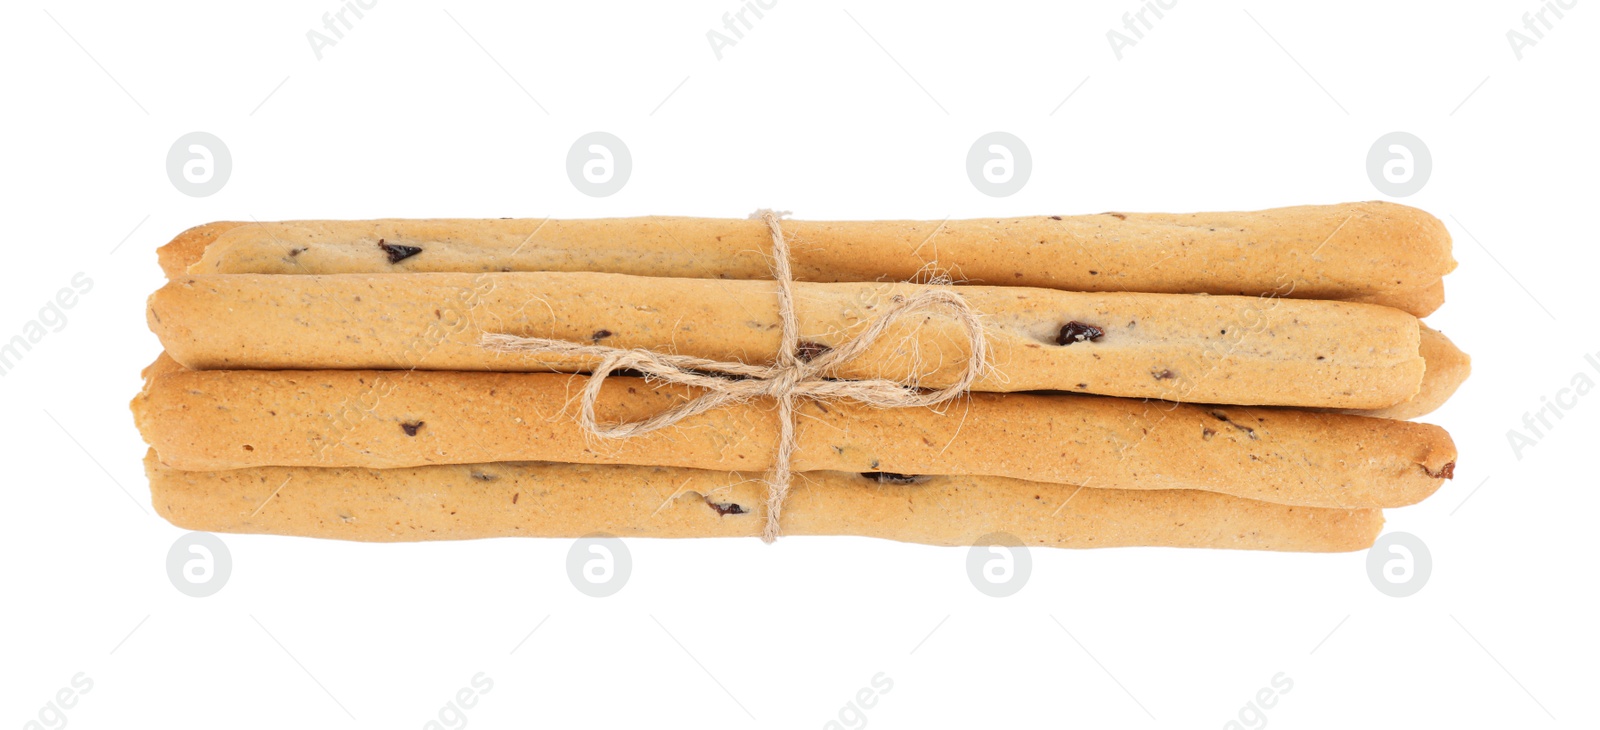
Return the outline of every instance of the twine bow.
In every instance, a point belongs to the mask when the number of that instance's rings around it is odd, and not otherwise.
[[[587,431],[601,438],[624,439],[655,431],[710,410],[766,396],[777,401],[780,433],[775,462],[766,479],[769,489],[763,540],[770,543],[778,537],[781,509],[790,486],[792,456],[797,447],[794,418],[796,399],[831,400],[848,399],[880,408],[927,407],[955,399],[968,390],[987,368],[987,340],[980,318],[961,295],[948,288],[925,288],[910,296],[895,295],[891,303],[860,335],[808,360],[801,357],[788,245],[780,225],[781,213],[763,209],[750,217],[765,222],[771,233],[773,252],[772,268],[777,287],[782,339],[774,365],[725,362],[642,349],[625,349],[553,339],[485,333],[478,346],[492,351],[551,355],[576,358],[598,358],[583,393],[578,423]],[[970,337],[970,354],[963,373],[952,385],[934,390],[919,389],[912,374],[904,382],[885,379],[837,380],[824,377],[830,369],[863,355],[898,319],[943,308],[949,310]],[[701,388],[706,392],[680,405],[639,421],[603,425],[596,422],[594,408],[605,379],[616,369],[636,370],[649,379]]]

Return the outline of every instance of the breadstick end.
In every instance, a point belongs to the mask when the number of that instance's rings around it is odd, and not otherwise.
[[[180,233],[169,242],[157,249],[158,262],[168,279],[179,277],[186,273],[189,267],[201,259],[207,247],[224,232],[244,224],[236,221],[218,221],[204,224],[190,228]]]
[[[1399,249],[1415,257],[1420,274],[1442,277],[1455,269],[1457,264],[1452,254],[1453,239],[1448,229],[1442,221],[1428,212],[1406,205],[1384,201],[1370,201],[1361,205],[1366,213],[1381,220],[1383,226],[1392,232],[1392,237]]]

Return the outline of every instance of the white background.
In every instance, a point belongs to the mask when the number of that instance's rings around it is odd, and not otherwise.
[[[81,671],[94,685],[65,715],[73,727],[423,726],[481,671],[495,684],[466,715],[471,726],[824,727],[880,671],[894,684],[865,715],[869,726],[1224,727],[1281,671],[1294,685],[1265,715],[1269,726],[1592,726],[1595,722],[1594,462],[1600,395],[1588,394],[1518,460],[1506,434],[1581,372],[1600,383],[1583,354],[1600,352],[1600,313],[1595,305],[1596,9],[1580,2],[1517,60],[1505,36],[1536,3],[1179,3],[1118,61],[1105,37],[1134,2],[986,3],[953,10],[916,2],[780,2],[718,61],[705,36],[736,1],[564,3],[550,7],[380,2],[318,61],[305,38],[337,4],[312,0],[269,4],[7,3],[0,16],[5,234],[0,339],[10,339],[79,271],[94,287],[0,383],[5,505],[0,512],[0,725],[23,726]],[[1364,171],[1368,146],[1396,129],[1418,135],[1433,152],[1432,179],[1406,200],[1448,222],[1461,266],[1447,280],[1449,303],[1428,320],[1474,356],[1475,374],[1449,405],[1426,419],[1449,427],[1463,453],[1455,480],[1424,504],[1390,513],[1388,528],[1420,536],[1434,556],[1431,581],[1415,597],[1387,598],[1368,581],[1364,554],[1312,555],[1149,549],[1034,551],[1030,584],[1010,599],[982,596],[967,580],[965,551],[855,539],[630,542],[634,574],[620,594],[599,600],[577,593],[564,571],[570,540],[494,540],[449,544],[369,545],[272,537],[223,536],[235,562],[230,583],[209,599],[180,595],[165,575],[166,551],[182,533],[152,514],[127,403],[159,345],[144,325],[143,299],[163,281],[152,251],[187,226],[216,219],[684,215],[740,217],[761,206],[791,209],[801,218],[930,218],[1140,211],[1225,210],[1381,198]],[[618,134],[633,151],[634,175],[618,195],[596,199],[577,193],[563,169],[569,144],[594,129]],[[1033,151],[1034,175],[1019,194],[999,199],[978,194],[963,171],[968,146],[994,129],[1019,135]],[[220,136],[234,156],[231,180],[211,198],[180,195],[163,169],[169,145],[195,129]]]

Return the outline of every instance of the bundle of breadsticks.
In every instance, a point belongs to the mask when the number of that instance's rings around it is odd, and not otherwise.
[[[934,221],[801,222],[766,212],[748,219],[683,218],[312,221],[208,224],[184,232],[158,251],[168,282],[148,299],[147,322],[164,347],[131,407],[150,449],[146,462],[155,508],[174,525],[199,530],[389,542],[493,537],[858,535],[937,545],[968,545],[999,532],[1036,547],[1165,546],[1328,552],[1368,548],[1383,525],[1382,510],[1418,503],[1452,476],[1457,451],[1443,428],[1407,420],[1435,410],[1468,375],[1468,357],[1418,320],[1443,304],[1442,277],[1455,266],[1445,226],[1416,208],[1374,202],[1230,213],[1093,215]]]

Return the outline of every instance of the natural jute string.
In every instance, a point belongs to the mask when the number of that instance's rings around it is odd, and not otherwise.
[[[882,408],[927,407],[953,400],[966,392],[988,367],[988,343],[980,318],[963,297],[949,287],[925,288],[910,296],[894,295],[891,305],[854,338],[807,361],[799,357],[799,327],[795,312],[789,249],[779,219],[785,214],[763,209],[750,217],[765,222],[771,231],[773,253],[772,268],[777,287],[782,338],[775,365],[760,365],[717,361],[640,349],[624,349],[553,339],[486,333],[481,338],[479,347],[500,352],[554,355],[570,358],[598,358],[582,396],[579,424],[598,437],[621,439],[649,433],[710,410],[767,396],[777,401],[780,433],[776,458],[767,479],[769,492],[763,541],[772,542],[778,536],[780,512],[791,482],[791,463],[796,444],[794,416],[796,399],[830,400],[847,399]],[[832,368],[862,355],[899,319],[940,309],[947,309],[970,337],[970,355],[960,379],[938,390],[921,390],[912,374],[903,382],[884,379],[835,381],[824,376]],[[616,369],[636,370],[650,379],[705,389],[704,394],[643,420],[601,426],[595,421],[594,407],[606,377]]]

